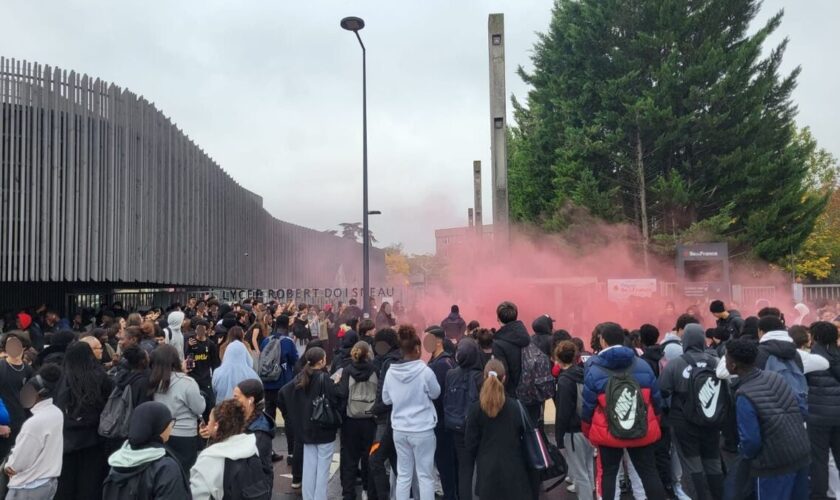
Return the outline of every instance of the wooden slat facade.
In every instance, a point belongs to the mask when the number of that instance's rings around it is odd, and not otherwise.
[[[43,65],[0,57],[0,286],[21,282],[107,283],[122,284],[138,283],[185,287],[245,288],[250,289],[357,286],[361,283],[361,246],[357,243],[275,219],[262,206],[262,198],[242,188],[166,116],[141,96],[101,80]],[[372,249],[372,284],[380,284],[384,278],[384,252]],[[340,265],[347,282],[335,283]],[[274,191],[287,188],[276,184]]]

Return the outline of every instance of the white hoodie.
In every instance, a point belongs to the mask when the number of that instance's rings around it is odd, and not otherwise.
[[[810,353],[801,349],[796,349],[803,364],[803,373],[806,374],[816,371],[826,370],[830,367],[827,360],[821,356]],[[787,331],[781,330],[769,332],[763,335],[759,341],[761,343],[772,340],[776,340],[793,343],[793,341]],[[726,362],[717,364],[716,375],[719,379],[728,379],[732,377],[726,367]]]
[[[395,431],[408,432],[421,432],[434,429],[437,423],[437,414],[432,401],[440,396],[441,390],[433,371],[421,360],[415,360],[391,365],[387,372],[383,386],[382,397],[384,403],[393,406],[391,416],[392,426]]]
[[[247,458],[258,454],[256,438],[253,434],[237,434],[222,442],[209,446],[200,453],[195,464],[190,471],[190,488],[194,500],[224,500],[224,487],[223,483],[225,459],[237,460]]]

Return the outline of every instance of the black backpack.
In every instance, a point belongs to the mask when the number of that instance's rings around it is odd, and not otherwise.
[[[616,371],[608,370],[609,376],[605,391],[606,406],[604,410],[606,414],[609,433],[617,439],[628,440],[638,439],[647,435],[648,428],[647,415],[648,410],[644,400],[641,387],[632,374],[634,363],[629,366],[625,371]]]
[[[250,457],[236,460],[225,459],[223,482],[223,499],[228,500],[271,500],[272,490],[268,477],[270,472],[265,469],[262,461],[257,454]]]
[[[682,407],[684,416],[687,421],[701,427],[721,427],[727,417],[729,402],[728,390],[724,381],[718,379],[714,369],[707,365],[700,366],[687,354],[683,354],[682,359],[692,367],[688,380],[688,389]]]
[[[476,378],[476,372],[469,370],[462,370],[457,376],[447,380],[446,388],[443,398],[444,425],[447,430],[463,433],[465,432],[466,416],[469,409],[474,402],[478,401],[479,395],[478,382]]]

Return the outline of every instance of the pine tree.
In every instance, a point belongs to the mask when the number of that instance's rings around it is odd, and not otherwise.
[[[757,256],[776,262],[796,251],[809,235],[826,199],[808,190],[807,159],[814,147],[796,140],[795,109],[790,98],[799,70],[781,77],[778,72],[787,41],[783,42],[767,58],[762,58],[761,47],[782,21],[781,11],[754,34],[747,33],[761,3],[754,0],[557,0],[548,31],[540,36],[533,55],[534,71],[518,73],[532,87],[525,106],[513,101],[517,126],[511,131],[511,212],[517,220],[536,222],[549,229],[563,229],[570,221],[563,219],[561,207],[571,202],[606,220],[632,222],[639,228],[644,245],[658,234],[677,235],[695,223],[720,215],[725,208],[732,217],[725,237],[752,250]]]

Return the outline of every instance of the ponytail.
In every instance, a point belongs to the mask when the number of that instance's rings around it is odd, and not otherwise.
[[[498,360],[492,359],[487,364],[484,371],[484,382],[481,389],[479,400],[482,411],[491,418],[495,418],[500,412],[506,401],[504,383],[506,372],[504,365]]]
[[[295,386],[296,389],[307,389],[310,383],[312,376],[318,371],[315,367],[316,365],[326,358],[326,353],[321,347],[313,347],[305,352],[304,359],[306,363],[303,369],[299,375],[298,380]]]

